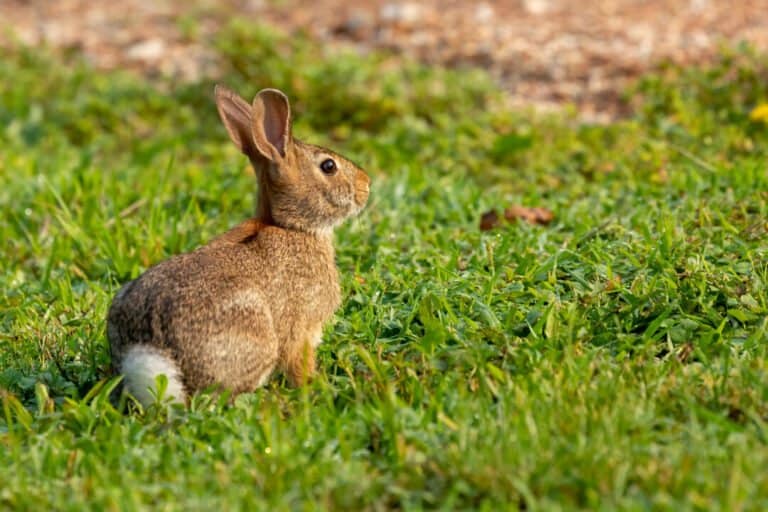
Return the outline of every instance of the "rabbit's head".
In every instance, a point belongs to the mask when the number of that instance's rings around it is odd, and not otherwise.
[[[291,113],[288,98],[278,89],[264,89],[258,93],[251,105],[233,92],[220,85],[215,88],[216,103],[221,118],[233,142],[251,161],[259,178],[259,196],[258,215],[260,220],[290,229],[325,233],[345,219],[359,212],[367,202],[370,180],[363,170],[347,159],[327,149],[304,143],[291,136]]]

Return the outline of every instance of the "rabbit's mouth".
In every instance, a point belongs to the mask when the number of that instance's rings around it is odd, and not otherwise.
[[[361,203],[356,203],[352,204],[350,214],[348,215],[353,216],[357,215],[364,209],[365,205],[365,202]]]
[[[358,184],[351,193],[346,194],[341,197],[335,194],[327,194],[325,198],[327,202],[342,211],[347,211],[347,215],[353,215],[359,213],[364,207],[366,205],[369,194],[369,187],[367,183],[363,184]]]

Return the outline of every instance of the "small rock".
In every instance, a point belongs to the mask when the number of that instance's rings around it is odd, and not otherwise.
[[[126,54],[127,58],[132,60],[149,61],[155,61],[160,59],[166,47],[164,41],[158,38],[152,38],[134,44],[127,49]]]
[[[711,0],[689,0],[689,8],[696,12],[704,11],[705,9],[709,8],[711,4]]]
[[[535,15],[539,15],[544,14],[550,11],[552,7],[552,3],[551,0],[524,0],[523,3],[524,9],[528,12]]]
[[[383,6],[380,11],[380,16],[383,21],[407,25],[411,25],[420,21],[423,14],[423,10],[420,4],[413,2],[404,2],[402,3],[388,3]]]
[[[482,2],[475,7],[475,11],[474,15],[477,22],[488,22],[492,21],[495,15],[495,11],[493,7],[488,3]]]
[[[373,24],[371,17],[368,13],[361,11],[357,12],[354,12],[335,27],[334,33],[338,35],[345,35],[355,40],[363,40]]]

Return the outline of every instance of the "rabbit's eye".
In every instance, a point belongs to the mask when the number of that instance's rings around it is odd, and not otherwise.
[[[334,160],[329,158],[324,160],[320,165],[320,168],[323,173],[330,175],[335,173],[337,169],[336,164]]]

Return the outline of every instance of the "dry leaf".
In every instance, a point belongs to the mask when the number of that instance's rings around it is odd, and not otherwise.
[[[518,219],[521,219],[531,224],[547,225],[554,219],[554,215],[549,209],[538,207],[527,207],[516,205],[507,208],[504,213],[505,218],[509,221],[514,221]]]
[[[656,172],[650,178],[653,183],[660,184],[666,184],[669,180],[669,174],[666,166],[662,165],[662,166],[658,168]]]
[[[508,221],[512,222],[521,219],[531,224],[546,225],[550,223],[554,218],[554,214],[550,210],[540,207],[525,207],[517,205],[513,205],[504,210],[504,218]],[[487,231],[501,226],[501,219],[494,208],[482,214],[480,222],[480,230]]]
[[[608,279],[605,286],[605,290],[609,292],[617,289],[621,287],[622,281],[620,275],[616,274],[612,278]]]
[[[676,358],[682,363],[686,363],[688,361],[694,350],[693,343],[687,342],[678,350]]]
[[[480,229],[483,231],[487,231],[499,226],[500,224],[500,219],[498,213],[494,210],[490,210],[482,214],[480,222]]]

